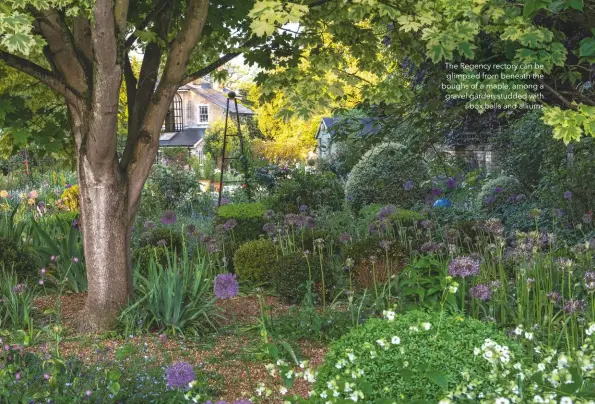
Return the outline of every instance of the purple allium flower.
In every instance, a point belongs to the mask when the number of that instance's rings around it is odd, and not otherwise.
[[[306,227],[310,229],[314,229],[316,226],[316,220],[312,217],[307,217],[306,222]]]
[[[585,213],[582,218],[582,222],[586,224],[592,223],[593,219],[593,215],[591,211],[590,211],[586,213]]]
[[[149,220],[147,220],[143,225],[144,229],[149,230],[155,229],[156,228],[156,224],[153,222]]]
[[[572,199],[573,195],[574,194],[570,191],[565,191],[563,194],[564,199],[568,200]]]
[[[487,196],[483,199],[483,203],[486,205],[489,205],[495,202],[496,202],[496,197],[492,195],[491,196]]]
[[[206,251],[209,253],[215,253],[219,251],[219,246],[215,240],[209,240],[205,245]]]
[[[302,212],[302,213],[307,211],[308,210],[308,206],[304,204],[303,204],[299,206],[299,211]]]
[[[437,196],[441,195],[442,191],[440,188],[434,187],[436,188],[432,188],[431,193],[433,196]]]
[[[195,381],[195,376],[193,366],[186,362],[176,362],[166,369],[166,374],[167,386],[170,388],[187,388],[190,382]]]
[[[570,299],[565,302],[563,307],[564,311],[568,314],[574,314],[584,310],[585,302],[582,300]]]
[[[197,227],[193,224],[188,224],[186,227],[186,232],[190,235],[195,235],[197,231]]]
[[[493,218],[488,220],[483,224],[483,226],[484,230],[489,233],[494,234],[502,234],[504,227],[502,223],[499,219]]]
[[[584,279],[586,288],[590,291],[594,291],[595,289],[595,271],[586,271],[584,275]]]
[[[80,220],[76,218],[74,219],[73,220],[71,226],[74,228],[79,229],[80,227]]]
[[[493,190],[494,193],[499,193],[503,191],[503,188],[499,186],[496,186]]]
[[[161,222],[165,225],[171,225],[177,222],[177,216],[175,212],[171,210],[166,210],[163,214],[161,218]]]
[[[487,285],[483,284],[479,284],[469,289],[469,293],[471,297],[484,301],[486,301],[490,299],[492,295],[492,289]]]
[[[221,200],[221,204],[218,206],[221,206],[226,205],[230,203],[230,200],[228,198],[224,197]]]
[[[393,214],[397,211],[397,207],[396,206],[391,204],[392,205],[387,205],[382,208],[377,214],[377,219],[381,220],[388,217]]]
[[[73,186],[70,184],[66,184],[65,187],[65,189],[69,189]]]
[[[24,284],[16,284],[12,289],[13,293],[17,294],[21,294],[22,293],[26,290],[27,286]]]
[[[437,252],[443,248],[443,244],[435,242],[424,242],[420,247],[420,252],[425,253],[433,253]]]
[[[433,223],[429,220],[423,220],[420,222],[420,226],[425,229],[430,229],[434,227]]]
[[[352,202],[353,201],[353,197],[352,195],[348,195],[347,194],[346,199],[348,202]]]
[[[455,179],[456,178],[451,177],[450,176],[446,182],[446,185],[448,189],[454,189],[457,187],[457,183]]]
[[[265,211],[263,216],[265,220],[270,220],[274,219],[276,215],[274,211],[269,209],[270,210]]]
[[[561,301],[562,297],[560,293],[558,292],[553,291],[547,293],[546,296],[552,303],[558,303]]]
[[[352,240],[350,234],[345,232],[346,233],[342,233],[339,237],[339,241],[342,243],[347,243]]]
[[[456,257],[450,264],[449,267],[449,276],[465,278],[471,276],[477,275],[479,272],[479,267],[480,263],[479,260],[473,258],[468,256]]]
[[[286,214],[284,218],[284,223],[289,226],[295,226],[302,222],[301,221],[300,215],[289,213],[290,214]]]
[[[229,218],[223,225],[223,227],[225,231],[229,231],[236,227],[237,225],[237,220],[233,218]]]
[[[374,222],[375,223],[371,223],[368,227],[368,232],[371,234],[375,234],[379,232],[380,230],[380,226],[378,223]]]
[[[527,197],[523,194],[520,194],[515,197],[515,198],[517,202],[518,202],[526,198]]]
[[[389,250],[394,243],[394,241],[390,240],[381,240],[379,243],[379,245],[382,249],[387,250]]]
[[[222,299],[229,299],[234,297],[238,295],[239,290],[239,286],[235,274],[227,273],[225,274],[221,274],[216,276],[214,283],[214,292],[217,298]]]
[[[410,191],[414,188],[414,184],[413,181],[410,180],[403,184],[404,191]]]
[[[274,224],[270,223],[266,223],[263,227],[263,231],[270,235],[276,233],[276,227]]]

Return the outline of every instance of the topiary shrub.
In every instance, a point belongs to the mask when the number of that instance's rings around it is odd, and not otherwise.
[[[476,206],[480,209],[491,211],[496,210],[503,205],[508,202],[510,197],[516,196],[523,193],[523,187],[515,177],[511,176],[502,176],[486,181],[476,197]]]
[[[272,270],[275,266],[277,260],[277,256],[275,244],[270,239],[258,239],[242,244],[235,253],[233,258],[235,272],[239,277],[241,281],[246,281],[265,282],[270,280],[272,275]]]
[[[406,255],[396,242],[389,240],[383,240],[376,236],[371,236],[354,242],[345,246],[342,253],[344,262],[349,258],[355,263],[351,269],[351,278],[355,286],[359,289],[369,289],[374,287],[374,284],[379,285],[388,281],[389,273],[392,275],[402,270],[406,262]],[[390,267],[387,264],[387,251],[388,253],[388,263]]]
[[[409,208],[426,194],[426,190],[422,182],[427,176],[427,170],[425,165],[419,157],[411,153],[404,147],[395,143],[386,143],[376,147],[364,155],[351,172],[347,181],[345,191],[347,199],[356,212],[364,205],[374,203],[387,204],[391,203],[401,207]]]
[[[263,227],[265,222],[264,215],[266,208],[264,204],[260,203],[235,203],[224,205],[219,207],[215,221],[215,225],[223,225],[229,220],[235,220],[235,225],[232,230],[236,246],[250,240],[256,239],[261,234],[263,234]]]
[[[28,278],[39,277],[39,269],[35,257],[30,249],[20,246],[7,238],[0,237],[0,269],[7,271],[14,270],[14,271],[21,282]]]
[[[312,290],[316,297],[321,298],[322,294],[322,278],[318,256],[313,254],[308,257],[302,252],[295,252],[280,257],[275,266],[273,277],[275,288],[280,297],[290,304],[298,303],[306,294],[306,286],[311,274],[314,284]],[[323,264],[325,270],[324,277],[325,289],[327,293],[327,297],[330,296],[335,284],[333,274],[328,265]]]
[[[486,360],[473,354],[475,348],[480,348],[487,338],[510,347],[517,359],[522,359],[520,347],[489,325],[474,319],[437,313],[427,313],[419,311],[412,311],[401,315],[397,315],[393,321],[375,318],[368,321],[362,327],[354,328],[351,332],[332,344],[323,364],[320,368],[314,389],[318,396],[324,392],[331,398],[333,393],[328,387],[327,383],[337,383],[339,393],[349,397],[349,393],[342,393],[346,381],[353,383],[352,372],[362,372],[360,381],[370,384],[369,388],[362,402],[372,402],[377,399],[393,399],[402,402],[413,402],[417,400],[436,403],[452,388],[464,380],[461,373],[466,372],[474,378],[489,378],[492,367]]]
[[[332,211],[336,211],[341,209],[344,201],[344,192],[342,184],[335,174],[327,172],[323,173],[316,172],[312,173],[306,172],[302,170],[295,170],[291,172],[291,178],[280,181],[276,192],[268,199],[267,203],[268,207],[282,213],[300,213],[300,206],[306,206],[311,209],[327,208]]]

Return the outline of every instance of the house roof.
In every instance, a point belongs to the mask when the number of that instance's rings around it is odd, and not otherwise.
[[[191,85],[187,85],[180,88],[181,91],[189,90],[204,98],[210,102],[224,109],[227,107],[227,94],[230,90],[226,89],[220,90],[215,89],[211,87],[207,88],[201,86]],[[238,103],[239,115],[255,115],[255,112],[248,108]],[[229,111],[232,113],[236,113],[235,104],[234,102],[230,102],[230,106]]]
[[[160,137],[160,147],[193,147],[204,137],[206,128],[187,128],[180,132],[162,134]]]
[[[358,120],[356,119],[352,119],[348,121],[334,118],[324,117],[321,122],[321,124],[316,134],[316,138],[318,138],[323,125],[327,129],[331,135],[332,136],[335,131],[342,130],[346,130],[354,127]],[[360,130],[359,135],[362,136],[375,133],[380,131],[382,125],[377,119],[369,118],[359,118],[359,124],[358,129]],[[338,126],[342,127],[339,130]],[[335,124],[339,124],[336,127]]]

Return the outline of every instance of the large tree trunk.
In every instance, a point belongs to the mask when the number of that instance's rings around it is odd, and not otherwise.
[[[85,330],[95,331],[109,328],[122,306],[126,304],[132,288],[129,261],[129,234],[128,185],[120,173],[97,173],[83,164],[79,166],[79,178],[82,225],[88,284],[88,293],[85,309],[81,314],[80,327]]]

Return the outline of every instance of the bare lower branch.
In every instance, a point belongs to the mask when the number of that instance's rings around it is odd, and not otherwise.
[[[188,75],[181,81],[180,85],[183,85],[205,76],[243,53],[245,51],[242,49],[258,44],[262,39],[255,37],[246,42],[239,48],[232,52],[228,53],[217,60],[202,68]]]
[[[552,87],[547,84],[544,80],[538,78],[538,82],[546,89],[562,102],[565,106],[571,109],[576,109],[576,108],[572,103],[572,102],[565,97]]]
[[[69,102],[76,103],[80,100],[81,96],[75,90],[68,87],[66,83],[62,82],[54,73],[26,59],[0,50],[0,60],[4,60],[5,64],[13,68],[21,71],[35,78],[66,98]]]

